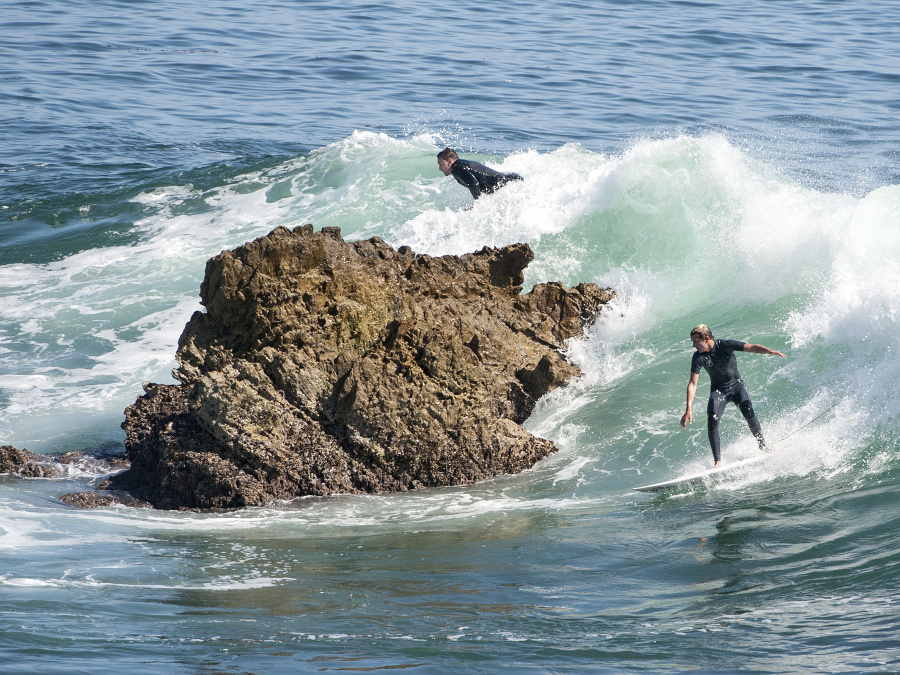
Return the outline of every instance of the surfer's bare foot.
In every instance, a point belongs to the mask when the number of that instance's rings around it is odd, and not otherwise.
[[[714,463],[714,468],[719,467],[722,465],[721,461],[718,461]]]

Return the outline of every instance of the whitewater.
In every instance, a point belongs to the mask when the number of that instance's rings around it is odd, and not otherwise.
[[[141,382],[171,383],[178,338],[198,303],[206,260],[280,226],[340,227],[346,241],[376,237],[435,257],[526,241],[536,253],[523,284],[594,282],[616,290],[616,300],[565,351],[584,375],[542,399],[524,426],[560,449],[528,471],[468,486],[393,494],[330,496],[216,514],[119,507],[79,510],[58,501],[62,493],[95,488],[106,476],[101,462],[84,461],[53,480],[0,475],[0,673],[253,673],[345,671],[600,673],[682,672],[785,673],[900,673],[900,516],[900,395],[900,173],[895,162],[899,19],[890,3],[751,2],[740,11],[726,4],[659,1],[632,3],[514,2],[500,10],[465,2],[441,8],[397,0],[379,5],[277,2],[255,9],[227,0],[193,8],[43,1],[11,3],[0,53],[5,129],[0,161],[0,443],[51,455],[78,450],[103,459],[123,452],[123,410],[142,393]],[[703,413],[708,381],[702,374],[693,425],[680,429],[692,350],[688,332],[700,322],[720,337],[759,343],[787,353],[786,360],[738,353],[739,367],[774,453],[754,468],[679,495],[640,495],[631,488],[712,466]],[[448,144],[467,158],[525,177],[474,203],[468,191],[438,171],[435,154]],[[721,422],[723,460],[736,463],[759,452],[738,410],[732,405]]]

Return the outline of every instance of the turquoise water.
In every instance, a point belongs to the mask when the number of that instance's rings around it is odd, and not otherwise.
[[[525,283],[593,281],[618,290],[617,302],[567,350],[585,376],[544,399],[525,426],[561,449],[529,471],[468,487],[401,494],[318,498],[229,513],[197,514],[118,508],[79,511],[57,499],[103,480],[89,464],[51,481],[0,477],[0,673],[266,673],[342,671],[601,673],[673,672],[796,673],[900,673],[900,518],[897,514],[900,350],[900,192],[898,107],[900,15],[888,2],[530,2],[453,4],[273,2],[260,7],[215,0],[192,8],[171,2],[8,2],[0,18],[0,443],[52,454],[78,449],[101,455],[121,452],[123,409],[141,393],[140,381],[170,382],[177,338],[194,310],[207,258],[283,225],[339,226],[347,240],[376,236],[436,256],[526,240],[536,252]],[[703,417],[680,429],[691,350],[687,332],[702,321],[721,336],[761,343],[788,353],[786,361],[744,353],[738,363],[775,452],[758,468],[679,496],[651,496],[630,489],[711,465]],[[448,143],[467,156],[526,177],[473,206],[467,191],[438,172],[434,154]],[[722,423],[724,461],[753,457],[756,445],[733,407]]]

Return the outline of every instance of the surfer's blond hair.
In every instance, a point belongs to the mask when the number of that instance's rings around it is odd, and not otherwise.
[[[713,339],[713,336],[711,330],[706,324],[700,324],[691,329],[690,336],[692,339],[695,335],[703,339]]]

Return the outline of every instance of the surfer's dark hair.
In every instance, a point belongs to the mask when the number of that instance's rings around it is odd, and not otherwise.
[[[459,158],[457,154],[452,148],[446,147],[436,155],[439,160],[455,160]]]
[[[690,335],[692,338],[696,335],[704,339],[714,339],[710,328],[704,324],[699,324],[692,329]]]

